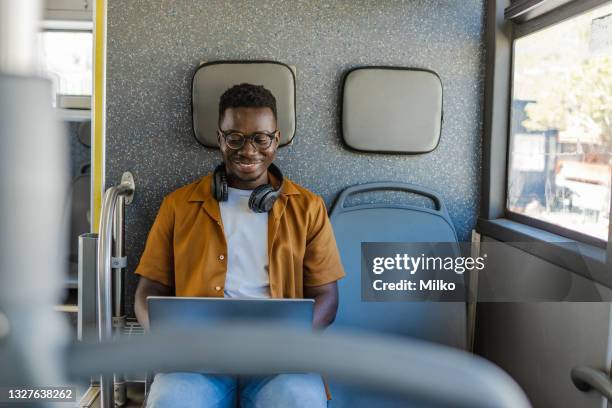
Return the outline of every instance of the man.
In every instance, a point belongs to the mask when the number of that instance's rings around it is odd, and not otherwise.
[[[141,276],[136,292],[135,309],[138,320],[147,330],[149,325],[146,298],[153,295],[199,296],[205,297],[310,298],[315,299],[313,327],[324,328],[334,321],[338,303],[337,280],[345,276],[322,198],[282,177],[279,170],[272,165],[280,138],[277,122],[276,100],[264,86],[241,84],[228,89],[221,97],[219,105],[219,127],[217,136],[224,166],[198,181],[176,190],[164,199],[148,237],[146,246],[136,273]],[[244,407],[326,407],[326,396],[321,377],[315,374],[289,374],[265,377],[242,377],[185,373],[171,373],[156,375],[148,400],[148,407],[233,407],[237,400]],[[272,209],[258,208],[251,195],[257,187],[271,189],[279,198],[266,202]]]

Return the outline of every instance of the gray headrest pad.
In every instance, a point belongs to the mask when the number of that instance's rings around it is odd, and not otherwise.
[[[284,64],[272,62],[217,62],[204,64],[194,73],[192,93],[193,115],[193,124],[195,137],[200,143],[208,147],[218,147],[216,130],[218,126],[218,109],[220,96],[229,88],[240,83],[250,83],[256,85],[262,85],[273,93],[276,99],[278,120],[278,128],[281,133],[281,145],[291,142],[295,133],[295,76],[290,67]]]
[[[343,137],[346,144],[353,149],[365,151],[400,153],[425,153],[434,150],[440,139],[442,115],[442,85],[439,77],[434,72],[405,68],[360,68],[352,71],[345,77],[343,90],[342,123]]]

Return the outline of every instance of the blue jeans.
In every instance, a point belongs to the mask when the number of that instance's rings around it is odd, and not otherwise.
[[[178,373],[161,373],[156,375],[147,399],[147,408],[188,408],[192,407],[203,408],[236,408],[238,400],[241,408],[273,408],[306,407],[310,408],[327,407],[327,400],[324,385],[319,374],[284,374],[269,376],[233,376],[180,372]]]

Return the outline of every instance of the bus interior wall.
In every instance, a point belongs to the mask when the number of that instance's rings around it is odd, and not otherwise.
[[[108,2],[106,173],[107,187],[118,182],[123,171],[130,170],[139,184],[139,191],[126,216],[127,283],[125,288],[126,314],[133,315],[133,296],[137,279],[133,273],[143,249],[146,237],[163,197],[175,189],[212,171],[220,159],[219,151],[199,146],[192,133],[190,104],[192,75],[200,62],[224,60],[276,60],[296,67],[297,128],[293,144],[279,149],[277,162],[287,177],[324,197],[328,209],[338,192],[350,185],[374,181],[400,181],[423,185],[441,193],[449,210],[460,240],[468,240],[477,218],[480,184],[484,58],[484,2],[480,0],[455,2],[397,1],[376,2],[360,1],[311,1],[298,3],[243,1],[238,8],[234,3],[220,1],[158,4],[146,1],[112,1]],[[343,74],[351,68],[365,65],[407,66],[434,70],[441,78],[444,90],[444,121],[439,146],[431,153],[419,155],[356,153],[343,146],[339,129],[340,87]]]

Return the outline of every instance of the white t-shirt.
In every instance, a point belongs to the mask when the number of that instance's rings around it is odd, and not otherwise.
[[[268,236],[268,213],[254,213],[248,206],[248,201],[252,191],[228,188],[228,200],[220,203],[220,209],[224,233],[228,249],[227,260],[227,271],[224,292],[224,297],[270,298],[267,246]]]

